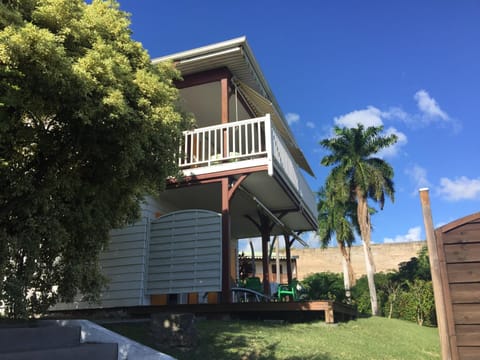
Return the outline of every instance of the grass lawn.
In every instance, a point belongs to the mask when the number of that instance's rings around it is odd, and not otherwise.
[[[394,319],[372,317],[328,326],[323,322],[318,322],[299,324],[278,324],[262,322],[201,320],[197,322],[199,341],[197,348],[185,353],[174,349],[157,348],[179,359],[261,359],[310,360],[359,359],[363,360],[374,359],[440,359],[440,349],[438,332],[436,328],[421,327],[413,323]],[[137,324],[122,325],[118,324],[107,327],[144,344],[153,347],[153,341],[148,334],[148,329],[145,325]]]

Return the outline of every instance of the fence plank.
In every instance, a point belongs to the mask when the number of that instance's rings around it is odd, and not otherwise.
[[[480,272],[479,270],[480,264],[465,263],[463,264],[447,264],[448,279],[449,283],[463,283],[480,282]]]
[[[454,318],[455,324],[461,325],[462,324],[480,324],[480,304],[454,304],[453,307]]]
[[[471,222],[473,223],[468,223],[450,231],[444,235],[444,244],[457,243],[469,243],[480,242],[480,222]]]
[[[461,360],[476,360],[480,359],[480,347],[458,347],[458,352]]]
[[[480,325],[456,325],[457,342],[458,346],[480,346]]]
[[[475,262],[480,262],[480,243],[474,243],[472,244],[464,244],[446,245],[444,246],[445,252],[445,256],[447,263],[452,263]]]
[[[453,303],[471,303],[476,302],[480,303],[480,283],[463,283],[459,284],[450,284],[450,292]]]

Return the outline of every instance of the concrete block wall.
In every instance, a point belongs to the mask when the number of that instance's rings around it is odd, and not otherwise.
[[[310,274],[321,272],[327,272],[342,273],[342,256],[337,246],[325,249],[316,248],[294,249],[291,250],[292,255],[298,256],[297,263],[297,267],[298,279],[301,280]],[[408,261],[413,257],[417,256],[422,247],[426,245],[425,241],[418,242],[396,243],[376,244],[372,245],[372,250],[375,262],[377,272],[386,272],[394,270],[398,270],[398,264]],[[351,253],[352,263],[356,278],[360,277],[366,273],[365,268],[364,250],[362,245],[352,247]]]

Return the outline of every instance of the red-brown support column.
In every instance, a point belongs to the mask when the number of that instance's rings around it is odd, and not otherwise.
[[[221,123],[224,124],[228,123],[229,121],[228,90],[228,82],[229,82],[228,78],[222,78],[221,81]],[[223,131],[223,157],[228,157],[227,131],[225,128]]]
[[[227,176],[221,179],[222,214],[222,296],[221,303],[231,303],[231,295],[230,290],[235,279],[232,271],[233,267],[231,256],[231,225],[230,202],[235,192],[241,184],[247,177],[247,175],[241,175],[230,187],[230,180]]]
[[[263,280],[264,294],[269,296],[271,291],[270,292],[269,271],[270,270],[269,263],[269,258],[268,243],[270,239],[271,225],[270,219],[265,215],[263,213],[259,213],[260,223],[261,236],[262,240],[262,250]]]
[[[269,234],[267,233],[262,233],[262,254],[263,282],[264,294],[268,296],[270,295],[269,269],[268,245],[269,238]]]
[[[231,286],[230,265],[230,248],[231,226],[230,219],[229,196],[229,179],[224,177],[221,181],[222,203],[222,296],[221,303],[231,303],[231,297],[230,290]]]
[[[291,253],[290,249],[291,245],[290,241],[289,236],[288,234],[284,234],[285,244],[286,258],[287,266],[287,270],[288,284],[291,284],[292,280],[292,276],[291,257]]]
[[[229,115],[228,102],[228,78],[222,78],[220,82],[221,84],[221,123],[223,124],[228,123],[229,118],[228,113]]]

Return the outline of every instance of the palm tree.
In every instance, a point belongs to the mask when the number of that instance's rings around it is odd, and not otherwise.
[[[397,140],[396,135],[384,136],[380,135],[383,130],[383,126],[366,128],[359,123],[356,128],[346,128],[334,127],[336,137],[322,140],[319,144],[331,152],[320,161],[323,166],[334,166],[327,181],[334,183],[338,192],[348,192],[357,205],[357,217],[364,250],[372,311],[373,316],[379,314],[374,280],[375,266],[371,250],[371,229],[372,229],[368,199],[375,201],[383,209],[386,195],[394,202],[393,168],[384,160],[373,156],[380,151],[394,144]]]
[[[355,276],[351,261],[351,248],[352,244],[355,240],[355,232],[359,233],[358,223],[356,213],[356,204],[348,197],[342,196],[335,191],[336,187],[327,183],[326,186],[321,188],[318,194],[318,217],[319,229],[318,233],[322,248],[328,247],[335,236],[340,251],[342,255],[342,261],[344,277],[344,283],[345,291],[348,302],[351,302],[351,288],[355,283]]]

